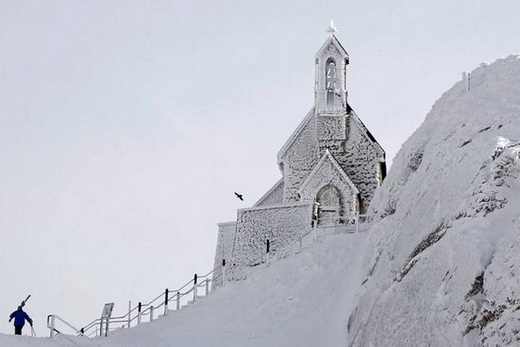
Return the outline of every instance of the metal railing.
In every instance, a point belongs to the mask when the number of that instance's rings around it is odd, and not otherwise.
[[[226,281],[226,263],[223,259],[221,274],[211,278],[215,269],[202,276],[195,274],[193,278],[178,289],[173,290],[167,289],[147,303],[140,302],[134,306],[129,302],[128,312],[123,315],[112,317],[95,319],[81,328],[78,329],[57,315],[48,315],[47,320],[47,326],[50,330],[50,338],[62,332],[56,328],[57,321],[74,334],[85,337],[100,336],[107,336],[110,331],[135,326],[143,323],[143,319],[146,315],[150,323],[161,315],[158,310],[163,309],[162,316],[167,316],[170,311],[178,310],[195,302],[202,297],[209,295],[211,291],[215,289],[214,283],[220,278],[223,286]],[[333,234],[344,233],[356,233],[360,231],[360,224],[370,224],[370,215],[358,215],[342,224],[332,225],[315,225],[309,230],[304,233],[300,232],[295,240],[278,251],[270,254],[270,243],[267,239],[266,257],[265,261],[267,266],[272,259],[280,260],[299,252],[304,248],[317,242],[319,238],[323,238],[330,234],[327,229],[333,229]]]
[[[349,219],[344,219],[343,224],[327,225],[322,225],[316,224],[308,231],[299,235],[298,238],[293,241],[282,249],[271,255],[268,247],[266,251],[266,265],[269,266],[269,262],[273,259],[279,260],[284,259],[293,254],[299,253],[304,247],[308,247],[321,239],[325,238],[329,235],[333,234],[350,233],[359,233],[362,226],[368,226],[371,222],[371,215],[365,214],[361,214]]]
[[[195,274],[191,280],[179,288],[174,290],[167,289],[150,301],[146,303],[140,302],[134,306],[129,302],[128,312],[123,315],[112,317],[95,319],[81,328],[78,329],[57,315],[49,315],[47,318],[47,326],[50,330],[50,337],[54,337],[56,333],[64,333],[56,327],[57,323],[64,325],[68,332],[80,336],[90,337],[95,336],[107,336],[110,331],[123,328],[129,328],[143,323],[144,317],[148,316],[147,322],[151,322],[161,315],[159,310],[162,308],[162,315],[167,316],[169,311],[178,310],[195,302],[202,297],[207,296],[213,289],[213,282],[225,274],[225,270],[221,275],[212,278],[213,271],[211,271],[202,276]]]

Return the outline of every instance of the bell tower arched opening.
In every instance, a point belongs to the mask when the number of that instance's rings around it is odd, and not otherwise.
[[[326,63],[325,68],[326,68],[325,75],[325,88],[327,92],[327,107],[334,107],[334,95],[336,88],[337,73],[337,69],[336,64],[333,58],[329,58]]]

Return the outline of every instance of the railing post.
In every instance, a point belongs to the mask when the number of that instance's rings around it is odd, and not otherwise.
[[[169,296],[169,292],[168,287],[165,291],[165,301],[164,316],[167,316],[168,314],[168,310]]]
[[[205,295],[207,296],[209,293],[209,280],[207,277],[205,281],[206,282],[205,285]]]
[[[181,297],[180,292],[177,292],[176,297],[177,297],[176,300],[176,310],[180,310],[180,299]]]
[[[140,301],[138,304],[138,311],[137,324],[140,325],[141,321],[141,314],[142,308],[142,304]]]
[[[54,315],[50,315],[49,317],[51,318],[50,327],[51,331],[50,332],[50,337],[53,338],[55,331],[55,319]]]
[[[153,317],[154,309],[153,305],[151,306],[150,307],[150,322],[154,321],[153,320]]]
[[[222,286],[226,285],[225,284],[226,278],[226,260],[224,259],[222,259]]]
[[[129,300],[128,309],[128,328],[132,327],[131,326],[131,310],[132,312],[131,304],[131,300]]]
[[[194,281],[193,294],[194,292],[193,297],[193,301],[194,303],[197,299],[197,286],[198,288],[197,281],[198,277],[197,274],[194,274]]]
[[[99,336],[102,337],[103,335],[103,318],[100,319],[99,330],[100,328],[99,332]]]
[[[268,238],[266,241],[266,265],[268,268],[269,264],[269,257],[270,245],[270,241]]]
[[[108,336],[109,328],[109,322],[110,318],[106,317],[108,318],[105,318],[106,322],[105,328],[105,332],[104,336],[106,337]]]

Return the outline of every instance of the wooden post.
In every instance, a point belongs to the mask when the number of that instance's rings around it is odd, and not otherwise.
[[[50,337],[53,338],[55,331],[55,319],[54,315],[50,315],[51,323],[50,329],[51,329],[50,333]]]
[[[198,288],[197,282],[198,278],[197,274],[194,274],[194,278],[193,282],[194,280],[193,295],[193,301],[194,303],[197,299],[197,286]]]
[[[266,265],[268,268],[269,264],[269,259],[270,245],[270,241],[268,238],[266,241]]]
[[[225,284],[226,278],[226,260],[224,259],[222,259],[222,286],[226,285]]]
[[[131,326],[131,300],[129,300],[128,309],[128,328],[132,327]]]
[[[169,292],[168,287],[165,291],[165,299],[164,303],[165,301],[164,312],[164,316],[167,316],[168,314],[168,310],[169,296]]]
[[[142,304],[140,301],[138,304],[138,311],[137,324],[140,325],[141,323],[141,318]]]

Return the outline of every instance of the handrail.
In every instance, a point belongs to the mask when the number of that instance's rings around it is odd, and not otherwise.
[[[166,306],[168,301],[176,300],[178,310],[182,307],[180,300],[186,301],[186,296],[195,291],[196,288],[201,288],[206,287],[206,296],[210,290],[210,284],[215,280],[210,276],[215,272],[212,270],[203,275],[197,275],[179,288],[174,290],[167,289],[163,292],[148,302],[144,303],[141,302],[132,308],[131,306],[128,312],[120,316],[112,317],[108,319],[104,318],[98,318],[91,321],[80,329],[75,328],[64,320],[57,316],[49,315],[49,317],[55,317],[75,331],[78,334],[89,337],[93,334],[97,334],[97,328],[99,325],[101,331],[105,329],[110,330],[109,323],[123,323],[129,327],[136,321],[139,325],[142,316],[150,315],[150,319],[154,319],[152,315],[155,310],[164,307],[164,314],[167,314],[169,308]],[[54,318],[52,318],[52,329],[50,320],[48,323],[48,328],[51,329],[51,337],[58,331],[54,325]],[[194,293],[194,300],[200,295]],[[90,330],[96,328],[96,330],[89,333]],[[102,324],[106,324],[104,329]],[[197,277],[197,283],[194,282]],[[220,276],[215,277],[219,278]]]
[[[195,275],[192,279],[176,290],[171,290],[167,289],[149,302],[145,303],[139,302],[133,309],[130,305],[128,312],[123,315],[109,318],[99,318],[90,322],[80,329],[76,328],[58,316],[54,315],[49,315],[47,319],[47,326],[51,331],[51,338],[55,332],[61,333],[55,328],[55,320],[58,320],[73,330],[80,336],[84,336],[89,337],[98,332],[97,327],[99,326],[101,332],[105,331],[105,335],[110,329],[110,323],[124,323],[124,327],[130,328],[132,323],[137,320],[137,324],[141,324],[141,319],[143,315],[149,315],[152,322],[153,318],[153,312],[158,309],[164,306],[164,316],[169,312],[168,302],[172,301],[176,301],[176,309],[181,309],[181,298],[186,305],[185,297],[193,292],[193,301],[188,300],[187,304],[195,302],[199,296],[197,289],[202,287],[206,289],[204,296],[208,294],[215,289],[216,280],[222,278],[225,283],[224,272],[219,273],[216,277],[210,277],[214,274],[215,268],[204,275]],[[314,242],[317,235],[317,227],[314,226],[302,234],[295,232],[296,238],[291,243],[276,251],[274,253],[278,259],[285,258],[296,243],[300,242],[300,249],[308,235],[314,232]],[[369,214],[358,215],[352,220],[354,224],[337,225],[333,227],[346,227],[350,225],[355,225],[357,230],[360,223],[364,224],[368,222],[370,216]],[[96,330],[87,334],[87,332],[95,327]],[[152,305],[162,298],[163,298],[156,306]],[[269,253],[267,253],[267,263],[269,262]]]
[[[73,326],[60,317],[56,315],[48,315],[47,320],[47,327],[52,330],[51,331],[51,337],[53,337],[54,333],[55,332],[62,333],[56,329],[55,326],[55,320],[57,319],[66,325],[73,330],[79,335],[77,336],[84,336],[84,333]]]

